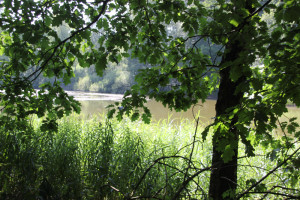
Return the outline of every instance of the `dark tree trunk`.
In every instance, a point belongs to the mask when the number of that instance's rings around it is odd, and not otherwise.
[[[236,93],[237,86],[246,79],[242,76],[235,82],[233,82],[230,77],[230,71],[232,70],[232,66],[230,66],[220,70],[220,83],[217,103],[216,104],[216,122],[221,122],[230,126],[229,130],[224,134],[223,130],[218,130],[214,133],[213,140],[213,147],[212,164],[213,168],[211,172],[210,184],[209,191],[209,197],[215,200],[226,199],[234,199],[234,197],[230,197],[228,196],[225,198],[222,197],[223,193],[230,190],[232,195],[234,196],[237,185],[237,166],[238,144],[239,139],[237,130],[234,125],[238,119],[235,117],[229,122],[224,120],[223,122],[224,118],[220,119],[218,118],[227,115],[233,107],[239,106],[243,93],[239,92]],[[222,63],[225,63],[233,61],[236,59],[243,48],[238,40],[237,40],[232,43],[226,47],[225,51],[227,52],[222,59]],[[223,161],[222,154],[226,145],[230,145],[234,152],[232,159],[226,163]]]
[[[238,64],[234,61],[238,60],[240,52],[250,54],[252,49],[248,47],[251,43],[249,40],[254,37],[250,31],[249,21],[244,21],[242,25],[238,31],[236,30],[229,40],[228,44],[226,45],[220,66],[220,83],[217,103],[216,104],[216,123],[220,122],[225,124],[230,127],[224,134],[224,130],[219,129],[214,133],[213,140],[212,168],[211,172],[209,192],[209,197],[214,200],[229,199],[235,199],[235,194],[237,186],[237,162],[239,138],[238,130],[235,126],[237,120],[237,116],[235,116],[229,120],[226,115],[230,113],[233,108],[239,108],[239,106],[243,97],[243,92],[237,91],[237,87],[242,83],[246,83],[246,75],[243,75],[237,80],[233,82],[230,76],[233,70],[240,70],[243,74],[247,71],[246,67],[252,63],[246,63],[247,61]],[[226,145],[230,145],[230,146],[234,153],[231,160],[225,163],[222,157]],[[251,13],[255,10],[252,6],[252,0],[246,0],[244,3],[245,8]],[[225,63],[236,63],[227,67],[223,67]],[[223,197],[225,192],[231,192],[230,196]],[[246,27],[249,27],[244,31],[242,30]],[[240,7],[236,7],[236,9],[241,9]]]

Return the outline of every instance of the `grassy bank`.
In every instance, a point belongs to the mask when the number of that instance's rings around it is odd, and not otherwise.
[[[195,137],[195,123],[190,121],[183,121],[179,124],[174,125],[168,120],[156,122],[149,125],[138,122],[132,122],[126,119],[121,122],[112,120],[108,121],[102,117],[95,117],[89,120],[83,120],[78,116],[73,115],[62,119],[59,123],[58,133],[43,132],[39,130],[40,121],[34,117],[31,121],[35,128],[31,130],[17,130],[6,133],[5,128],[1,129],[0,150],[0,199],[123,199],[130,196],[138,199],[154,197],[158,199],[171,199],[176,192],[182,188],[181,199],[206,199],[208,191],[211,153],[211,134],[203,143],[201,136],[202,126],[198,127],[198,133]],[[243,191],[253,183],[258,180],[277,165],[277,161],[271,159],[265,156],[269,149],[259,148],[256,152],[258,156],[251,158],[243,158],[243,147],[241,146],[241,153],[239,161],[239,192]],[[251,194],[253,198],[263,196],[260,191],[271,189],[276,192],[287,192],[284,188],[300,188],[292,169],[282,168],[265,180],[254,190],[255,194]],[[184,188],[181,183],[198,173]],[[298,192],[288,190],[290,195]],[[282,183],[282,189],[275,186]],[[272,198],[272,193],[266,196]]]

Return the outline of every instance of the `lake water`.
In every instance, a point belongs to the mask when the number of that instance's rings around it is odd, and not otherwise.
[[[152,116],[152,120],[156,121],[161,120],[169,120],[174,122],[178,122],[183,119],[187,119],[194,120],[193,113],[198,114],[196,113],[200,112],[200,123],[203,125],[207,125],[213,122],[213,118],[215,115],[215,106],[216,100],[209,99],[204,103],[196,106],[190,109],[185,112],[179,112],[171,111],[167,108],[162,105],[162,104],[152,100],[148,101],[147,105],[151,112]],[[124,95],[114,94],[93,93],[87,92],[67,91],[67,93],[75,97],[75,99],[79,101],[82,105],[82,109],[81,113],[84,117],[88,117],[102,113],[107,112],[106,106],[110,105],[117,101],[121,101],[123,96]],[[280,118],[285,121],[292,117],[298,117],[297,121],[300,125],[300,109],[296,107],[288,107],[289,111],[286,115]]]
[[[193,112],[195,115],[200,111],[200,119],[201,123],[206,125],[212,122],[215,115],[215,106],[216,100],[212,100],[208,99],[204,104],[197,105],[190,109],[185,112],[181,112],[171,111],[160,103],[152,100],[148,100],[147,106],[151,111],[152,116],[152,120],[156,120],[155,121],[168,119],[174,121],[174,122],[179,121],[183,119],[193,119]],[[110,105],[117,101],[121,101],[123,96],[124,95],[114,94],[92,93],[89,92],[67,91],[67,93],[75,97],[76,100],[80,101],[82,108],[81,114],[82,114],[86,117],[92,116],[100,113],[107,112],[106,106]]]

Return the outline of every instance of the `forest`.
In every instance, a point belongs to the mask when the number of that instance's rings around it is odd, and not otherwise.
[[[300,166],[299,145],[300,130],[297,117],[290,115],[288,105],[300,106],[300,0],[294,0],[133,0],[80,0],[76,1],[54,0],[2,0],[0,6],[0,199],[172,199],[206,199],[210,200],[265,199],[300,199],[299,170]],[[123,94],[123,99],[106,107],[107,112],[87,119],[80,115],[81,103],[65,91],[72,90]],[[159,102],[170,110],[179,112],[193,109],[193,116],[193,120],[183,119],[175,124],[170,118],[153,122],[151,111],[146,105],[149,100]],[[215,115],[210,123],[202,124],[200,114],[194,110],[212,96],[216,96]]]

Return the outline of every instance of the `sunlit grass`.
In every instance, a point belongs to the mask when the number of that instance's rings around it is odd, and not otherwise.
[[[41,132],[39,128],[42,120],[35,118],[30,119],[36,129],[26,132],[17,130],[12,133],[1,132],[1,171],[0,176],[2,183],[0,190],[0,199],[11,199],[15,198],[28,199],[35,199],[39,196],[44,198],[61,199],[122,199],[129,195],[149,197],[154,195],[158,198],[169,199],[173,196],[185,178],[211,165],[211,155],[212,149],[210,132],[205,141],[202,140],[201,132],[203,128],[200,123],[195,136],[196,121],[183,120],[175,122],[171,118],[154,122],[150,124],[145,124],[141,121],[131,122],[128,118],[120,122],[114,119],[108,121],[103,114],[86,119],[76,115],[63,118],[59,122],[59,128],[57,133],[47,132]],[[239,158],[238,191],[243,192],[254,177],[256,181],[278,164],[265,156],[269,150],[259,147],[256,151],[256,158]],[[189,195],[197,199],[203,199],[207,197],[209,182],[209,171],[205,171],[195,178],[182,193],[184,199]],[[267,188],[271,188],[279,182],[286,181],[285,186],[290,187],[287,174],[280,170],[263,182]],[[241,144],[240,157],[244,155],[244,148]],[[190,162],[188,161],[193,147],[195,149]],[[295,187],[300,186],[297,182]]]

